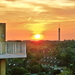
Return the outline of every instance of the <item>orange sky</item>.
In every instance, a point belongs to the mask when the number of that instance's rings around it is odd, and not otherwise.
[[[32,36],[36,34],[41,34],[45,37],[42,39],[47,40],[57,40],[58,38],[58,30],[57,32],[59,25],[60,22],[61,34],[61,40],[68,39],[66,40],[71,39],[75,39],[75,1],[73,0],[0,0],[0,22],[2,23],[6,23],[7,27],[6,33],[7,35],[6,39],[9,40],[31,40]]]

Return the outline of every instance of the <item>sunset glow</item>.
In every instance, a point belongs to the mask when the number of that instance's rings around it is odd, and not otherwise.
[[[41,34],[36,34],[32,36],[32,40],[43,40],[44,36]]]
[[[57,30],[58,30],[59,23],[60,23],[61,31],[61,40],[68,39],[75,39],[75,1],[73,0],[0,0],[0,23],[6,23],[6,40],[14,40],[12,39],[19,40],[32,40],[32,36],[33,38],[35,34],[43,34],[44,38],[43,39],[46,40],[56,40],[58,39],[57,35],[58,36]],[[39,38],[40,39],[42,39],[42,38],[43,37]]]
[[[41,38],[40,34],[36,34],[34,37],[36,38],[34,39],[40,39]]]

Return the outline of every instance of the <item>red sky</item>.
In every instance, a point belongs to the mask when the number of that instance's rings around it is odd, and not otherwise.
[[[40,34],[44,36],[43,40],[57,40],[58,38],[58,30],[59,24],[60,22],[61,34],[61,40],[67,39],[67,40],[71,39],[75,39],[75,1],[73,0],[0,0],[0,22],[2,23],[6,23],[7,30],[6,31],[7,36],[6,37],[7,40],[31,40],[33,35],[38,34]]]

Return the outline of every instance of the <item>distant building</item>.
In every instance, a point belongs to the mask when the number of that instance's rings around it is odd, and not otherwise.
[[[62,60],[60,60],[56,59],[56,57],[50,56],[46,56],[40,60],[40,63],[44,66],[45,65],[49,66],[47,65],[54,66],[54,65],[61,66],[65,64]]]

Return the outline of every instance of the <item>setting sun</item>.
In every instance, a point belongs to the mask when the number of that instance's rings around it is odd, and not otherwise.
[[[35,40],[42,40],[43,39],[43,35],[41,34],[36,34],[32,36],[32,39]]]
[[[41,37],[41,35],[39,34],[37,34],[34,36],[36,39],[40,39]]]

